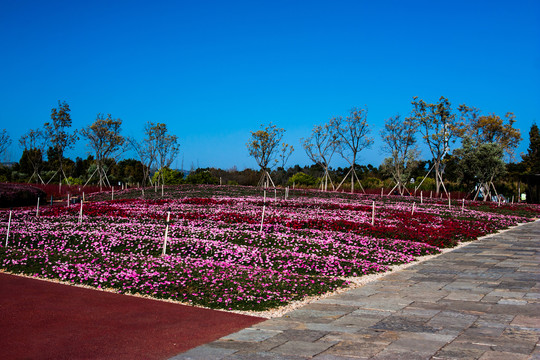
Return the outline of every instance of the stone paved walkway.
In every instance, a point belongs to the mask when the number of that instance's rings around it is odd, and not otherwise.
[[[434,359],[540,359],[540,220],[471,243],[461,248],[387,276],[359,288],[309,304],[282,317],[271,319],[176,356],[174,360],[189,359]]]

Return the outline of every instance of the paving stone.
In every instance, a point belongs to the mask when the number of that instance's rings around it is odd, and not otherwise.
[[[409,307],[405,308],[398,312],[398,315],[410,316],[414,316],[420,318],[429,319],[431,318],[440,312],[440,310],[425,309],[419,308],[412,306],[407,306]]]
[[[531,316],[517,315],[515,317],[511,323],[511,325],[526,327],[533,328],[540,328],[540,316]]]
[[[248,328],[221,338],[221,340],[241,341],[250,342],[257,342],[262,341],[277,335],[282,331],[251,328]]]
[[[361,308],[356,310],[349,315],[354,316],[380,316],[382,320],[382,318],[392,315],[395,311],[388,310],[372,309]]]
[[[329,333],[328,332],[312,330],[299,330],[289,329],[282,332],[282,335],[289,341],[302,341],[313,342],[320,339]]]
[[[312,358],[310,357],[304,357],[289,355],[285,355],[269,352],[237,352],[222,359],[225,360],[304,360]],[[206,360],[213,360],[211,357]]]
[[[444,310],[467,314],[478,315],[491,312],[492,304],[475,301],[462,301],[456,300],[445,299],[438,301],[439,305],[444,306]]]
[[[196,348],[190,350],[184,353],[171,358],[169,360],[206,360],[210,359],[219,360],[223,359],[227,356],[236,352],[238,350],[230,349],[218,348],[208,345],[203,345]]]
[[[340,341],[359,342],[368,342],[384,344],[389,344],[393,341],[398,339],[398,335],[391,337],[386,337],[384,333],[373,331],[364,331],[360,333],[345,333],[347,334],[339,333],[330,333],[317,341],[342,342]]]
[[[412,317],[394,316],[390,316],[380,321],[376,324],[369,328],[376,329],[387,330],[400,331],[413,332],[434,333],[443,327],[437,327],[427,326],[425,320]]]
[[[443,348],[430,358],[434,360],[439,359],[461,359],[465,360],[478,359],[484,354],[486,350],[473,349],[455,348]]]
[[[334,325],[359,328],[363,328],[372,326],[376,324],[384,318],[383,316],[363,315],[346,315],[331,323]]]
[[[292,329],[305,328],[305,323],[300,321],[295,321],[289,318],[274,318],[257,324],[251,327],[256,329],[275,330],[281,330]]]
[[[349,306],[338,304],[324,304],[317,302],[313,302],[315,303],[308,304],[302,307],[303,310],[309,310],[322,311],[326,312],[331,311],[337,312],[345,314],[350,313],[358,309],[360,307],[358,306]]]
[[[387,345],[385,344],[369,342],[361,342],[343,341],[331,347],[321,354],[328,355],[346,356],[355,357],[365,357],[369,358],[375,355],[385,349]]]
[[[492,296],[496,296],[500,297],[504,299],[509,299],[509,298],[513,299],[517,299],[522,298],[526,295],[526,292],[511,291],[507,290],[499,289],[495,289],[488,294],[486,295]]]
[[[536,345],[536,341],[529,341],[507,337],[506,338],[504,335],[499,338],[491,349],[496,351],[514,353],[519,354],[523,354],[527,355],[532,353]]]
[[[299,309],[288,313],[283,316],[293,319],[297,321],[301,321],[319,323],[329,323],[348,313],[345,311],[325,311],[309,310]]]
[[[498,304],[509,305],[526,305],[529,303],[525,300],[513,299],[502,299],[497,302]]]
[[[502,335],[505,328],[504,326],[492,327],[485,326],[481,326],[475,325],[478,323],[475,323],[470,327],[465,330],[463,334],[466,336],[478,336],[497,337]]]
[[[318,342],[294,341],[288,341],[282,345],[275,348],[270,351],[272,352],[289,356],[312,357],[318,354],[323,352],[337,343],[335,342]]]
[[[350,333],[354,333],[358,332],[358,327],[350,325],[349,326],[345,325],[338,325],[334,323],[305,323],[304,328],[308,330],[314,330],[321,331],[329,333],[329,332]]]
[[[444,299],[449,300],[469,301],[472,302],[480,301],[484,296],[483,294],[477,294],[470,292],[459,291],[461,292],[454,291],[447,295]]]
[[[529,316],[537,316],[540,312],[540,304],[536,303],[528,303],[526,306],[520,305],[500,304],[496,304],[492,305],[490,312],[498,314],[511,314]]]
[[[540,338],[540,328],[526,328],[512,325],[504,329],[502,336],[507,339],[525,340],[531,342],[538,342]]]
[[[342,356],[327,354],[320,354],[316,356],[312,359],[321,360],[366,360],[370,358],[366,357],[358,357]]]
[[[481,360],[510,360],[508,359],[517,360],[525,360],[529,359],[529,356],[527,355],[513,353],[494,351],[487,351],[478,359]]]

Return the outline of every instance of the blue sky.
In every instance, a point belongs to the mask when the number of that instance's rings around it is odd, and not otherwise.
[[[257,167],[245,148],[251,132],[271,122],[286,130],[284,140],[296,149],[288,164],[310,164],[300,144],[300,138],[309,136],[313,126],[327,121],[333,116],[344,115],[354,106],[366,107],[375,145],[360,154],[360,163],[378,165],[385,156],[380,149],[380,132],[385,119],[396,114],[409,115],[413,95],[432,103],[444,95],[455,106],[464,103],[501,116],[510,111],[514,112],[524,140],[517,152],[525,152],[528,145],[528,132],[533,122],[540,122],[540,1],[272,1],[14,1],[0,0],[0,130],[5,127],[14,141],[8,153],[12,161],[18,161],[21,153],[17,140],[29,129],[41,127],[49,118],[51,109],[61,100],[70,104],[74,129],[92,124],[99,112],[123,119],[124,134],[140,138],[146,121],[163,122],[180,138],[181,152],[173,167],[189,166],[232,168]],[[67,155],[86,157],[87,149],[82,141]],[[336,157],[331,166],[345,166],[345,162]]]

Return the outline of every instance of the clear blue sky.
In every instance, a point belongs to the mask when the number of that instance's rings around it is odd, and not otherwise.
[[[385,119],[396,114],[409,115],[413,95],[432,103],[444,95],[455,106],[462,103],[502,116],[509,111],[514,112],[524,140],[517,153],[526,151],[530,126],[540,120],[540,1],[313,1],[50,1],[0,0],[0,129],[6,128],[13,140],[9,153],[12,161],[20,158],[19,137],[29,129],[41,127],[61,99],[71,106],[74,129],[93,123],[97,113],[109,113],[123,120],[124,134],[141,138],[144,124],[149,121],[166,123],[171,132],[179,136],[182,150],[175,167],[200,166],[255,168],[256,164],[248,155],[245,144],[252,130],[270,122],[286,129],[284,140],[296,149],[288,164],[310,164],[300,144],[300,138],[309,136],[313,126],[328,121],[332,116],[344,115],[354,106],[367,106],[369,123],[376,141],[372,149],[361,153],[359,163],[379,165],[385,155],[380,152],[379,133]],[[66,155],[86,157],[87,150],[82,141]],[[336,157],[331,166],[344,166],[345,162]]]

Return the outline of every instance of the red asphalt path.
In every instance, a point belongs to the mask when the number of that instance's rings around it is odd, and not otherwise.
[[[260,318],[193,307],[160,301],[100,291],[0,273],[0,359],[166,359],[189,349],[212,341],[264,320]]]

